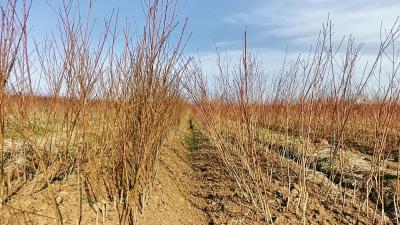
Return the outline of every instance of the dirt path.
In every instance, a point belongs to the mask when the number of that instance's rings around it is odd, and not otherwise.
[[[178,133],[173,139],[169,141],[164,151],[161,152],[158,171],[154,188],[147,206],[140,220],[140,224],[153,225],[157,225],[162,224],[166,225],[171,224],[171,225],[188,224],[207,224],[208,218],[199,205],[195,203],[193,193],[197,193],[197,181],[195,178],[195,174],[189,163],[189,152],[185,147],[182,142]]]
[[[243,198],[235,182],[226,171],[216,152],[209,149],[203,146],[191,152],[182,142],[184,135],[189,132],[186,128],[180,130],[168,144],[160,156],[160,163],[154,189],[145,211],[140,220],[142,224],[150,225],[167,224],[207,224],[211,225],[216,224],[257,224],[251,217],[251,210],[250,203]]]
[[[200,209],[200,206],[207,215],[209,224],[258,224],[253,217],[251,207],[251,203],[244,199],[236,183],[229,175],[216,152],[206,148],[201,148],[196,152],[192,153],[190,158],[192,167],[195,173],[195,178],[198,182],[196,192],[192,195],[195,196],[196,204]]]

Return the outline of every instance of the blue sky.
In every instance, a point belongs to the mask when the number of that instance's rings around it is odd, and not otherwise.
[[[294,58],[301,52],[306,52],[316,39],[322,23],[326,20],[329,14],[335,26],[335,35],[339,41],[345,35],[353,34],[357,42],[366,44],[363,54],[366,60],[373,56],[378,46],[381,22],[384,27],[390,27],[400,14],[400,1],[396,0],[265,0],[178,0],[177,13],[181,19],[189,17],[189,31],[193,34],[186,49],[187,54],[200,56],[206,70],[211,72],[215,62],[216,54],[215,45],[219,49],[227,52],[233,57],[238,56],[241,45],[242,31],[247,30],[249,34],[249,42],[250,46],[263,62],[263,66],[267,72],[276,72],[280,67],[288,46],[288,59]],[[99,25],[102,19],[110,15],[113,9],[119,9],[119,15],[121,19],[127,18],[140,26],[143,24],[143,12],[140,0],[97,0],[94,4],[93,17],[97,18]],[[49,1],[56,9],[61,1],[34,0],[30,18],[31,36],[39,40],[55,26],[57,19],[56,15],[49,6]],[[81,6],[86,5],[88,1],[82,0]]]

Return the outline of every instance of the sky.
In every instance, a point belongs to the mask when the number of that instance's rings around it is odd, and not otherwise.
[[[344,36],[353,35],[357,43],[365,43],[363,55],[367,60],[376,54],[379,42],[380,28],[390,27],[400,14],[400,1],[394,0],[274,0],[178,0],[177,11],[180,20],[188,19],[189,25],[188,29],[191,34],[189,42],[185,50],[186,55],[199,56],[206,71],[212,73],[215,66],[216,56],[216,47],[220,51],[225,51],[232,57],[239,57],[243,32],[247,30],[249,46],[262,61],[263,68],[268,73],[277,72],[281,66],[287,50],[287,58],[292,59],[296,58],[299,53],[308,51],[317,38],[323,22],[329,17],[334,25],[335,36],[338,41]],[[119,17],[130,21],[139,26],[143,25],[143,8],[141,0],[98,0],[94,2],[93,15],[99,25],[103,19],[109,16],[114,9],[119,9]],[[30,35],[39,41],[54,28],[57,22],[57,15],[49,5],[56,9],[62,0],[33,0],[30,21]],[[82,6],[87,5],[88,0],[81,0]]]

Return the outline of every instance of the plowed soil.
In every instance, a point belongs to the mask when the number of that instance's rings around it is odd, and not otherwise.
[[[185,134],[189,131],[189,127],[184,126],[171,136],[160,155],[156,179],[152,193],[146,204],[145,210],[138,220],[140,224],[150,225],[209,224],[268,224],[257,216],[250,201],[240,190],[235,181],[226,170],[216,151],[208,146],[200,146],[194,151],[190,151],[182,141]],[[327,190],[335,190],[336,186],[329,181],[322,173],[314,172],[307,187],[308,194],[308,201],[306,213],[307,224],[377,224],[381,222],[391,224],[390,220],[380,221],[372,221],[364,212],[363,204],[350,204],[361,200],[353,199],[342,204],[338,199],[327,194]],[[284,159],[274,156],[268,162],[276,165],[271,182],[267,190],[272,218],[275,224],[302,224],[302,214],[298,204],[300,188],[296,184],[297,164],[288,159]],[[0,224],[56,224],[51,206],[47,188],[32,191],[36,183],[32,181],[18,189],[8,204],[0,208]],[[78,208],[78,192],[76,186],[76,176],[71,175],[68,179],[53,182],[64,224],[76,224]],[[103,206],[93,206],[84,200],[82,224],[117,224],[117,220],[115,210],[111,203],[104,203],[102,210],[97,210]],[[293,184],[289,189],[287,180],[282,179],[282,174],[286,172],[286,167],[280,167],[282,160],[286,160],[290,164],[293,171]]]

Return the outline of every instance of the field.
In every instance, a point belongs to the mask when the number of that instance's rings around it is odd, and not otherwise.
[[[362,46],[350,38],[335,43],[332,23],[328,20],[323,25],[317,41],[306,55],[301,55],[294,61],[284,63],[280,72],[271,78],[262,71],[262,63],[248,46],[248,34],[244,31],[240,58],[233,62],[218,52],[215,78],[211,83],[198,58],[185,56],[185,46],[190,43],[187,21],[177,21],[174,1],[143,1],[146,22],[135,34],[127,27],[119,31],[118,13],[113,14],[105,22],[100,38],[92,34],[94,20],[75,11],[80,10],[73,1],[64,1],[58,12],[60,26],[48,38],[29,47],[29,13],[31,1],[7,0],[2,7],[0,46],[0,224],[273,224],[399,224],[400,188],[400,64],[397,43],[400,33],[399,20],[383,33],[374,60],[365,66],[360,62]],[[33,83],[37,72],[43,84],[39,91]],[[382,78],[383,82],[376,86],[375,81]],[[33,71],[33,64],[40,68]]]

